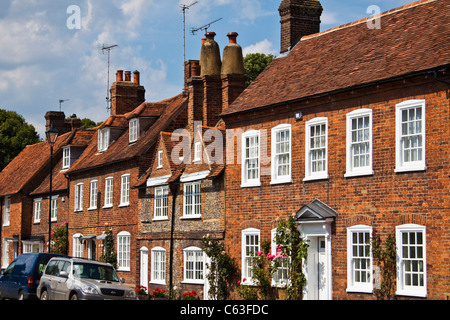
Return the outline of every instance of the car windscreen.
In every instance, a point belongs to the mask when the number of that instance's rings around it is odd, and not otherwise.
[[[73,262],[73,274],[75,278],[86,278],[99,280],[119,282],[118,276],[114,269],[110,266],[101,265],[89,263],[77,262]]]

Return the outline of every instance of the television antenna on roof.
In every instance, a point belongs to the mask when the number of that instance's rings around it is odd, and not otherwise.
[[[191,7],[198,3],[198,1],[196,1],[192,3],[190,5],[186,5],[182,4],[181,7],[181,8],[183,12],[183,63],[186,61],[185,46],[186,48],[185,31],[185,26],[186,10],[187,10]]]
[[[61,104],[66,101],[69,101],[71,99],[64,99],[66,100],[60,99],[59,102],[59,110],[61,113]]]
[[[218,21],[222,20],[222,18],[218,18],[220,19],[217,19],[205,25],[195,29],[193,28],[192,27],[191,31],[194,36],[196,32],[200,30],[205,30],[205,34],[207,31],[207,30],[211,25],[212,24]]]
[[[110,53],[111,49],[112,49],[118,46],[117,44],[109,45],[104,44],[101,46],[101,50],[104,55],[106,51],[108,55],[108,68],[107,87],[107,95],[106,99],[107,105],[107,110],[111,109],[110,108]]]

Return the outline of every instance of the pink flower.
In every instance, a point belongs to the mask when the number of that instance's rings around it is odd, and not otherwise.
[[[257,252],[258,256],[261,256],[262,252],[263,251],[259,251]]]

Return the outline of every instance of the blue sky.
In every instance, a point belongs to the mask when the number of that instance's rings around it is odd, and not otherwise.
[[[59,99],[70,99],[62,104],[62,110],[68,116],[74,113],[79,117],[102,121],[108,117],[106,106],[107,86],[107,55],[102,53],[101,46],[115,44],[119,45],[111,51],[110,83],[114,82],[116,69],[139,70],[141,74],[141,84],[146,87],[146,101],[156,101],[168,98],[180,93],[183,85],[183,18],[181,6],[193,4],[194,0],[0,0],[0,108],[15,111],[24,116],[26,121],[34,125],[40,136],[44,137],[45,115],[47,111],[59,110]],[[245,53],[256,52],[279,54],[280,30],[278,7],[282,0],[200,0],[186,11],[186,59],[198,59],[204,30],[192,34],[192,30],[218,19],[208,30],[216,33],[216,39],[222,51],[228,40],[226,33],[235,31],[239,33],[238,41]],[[368,6],[377,5],[382,12],[412,2],[407,0],[321,0],[323,8],[321,31],[370,16],[367,12]],[[69,29],[75,11],[67,12],[69,7],[75,5],[80,9],[81,28]]]

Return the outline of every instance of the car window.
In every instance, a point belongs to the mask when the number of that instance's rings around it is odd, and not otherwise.
[[[113,267],[101,265],[86,263],[80,263],[76,262],[78,263],[74,263],[74,276],[77,278],[86,278],[100,280],[119,282],[119,279]]]
[[[39,276],[41,276],[48,262],[51,258],[51,256],[48,256],[40,255],[37,260],[36,265],[37,263],[37,269]]]
[[[58,264],[59,260],[53,260],[49,262],[46,269],[45,270],[45,274],[52,275],[56,275],[57,273],[59,274]]]
[[[68,275],[70,271],[70,268],[71,264],[67,261],[65,261],[62,267],[61,271],[63,271],[67,273]]]
[[[4,276],[9,275],[11,274],[16,262],[17,261],[13,261],[7,268],[4,272],[3,274]]]

